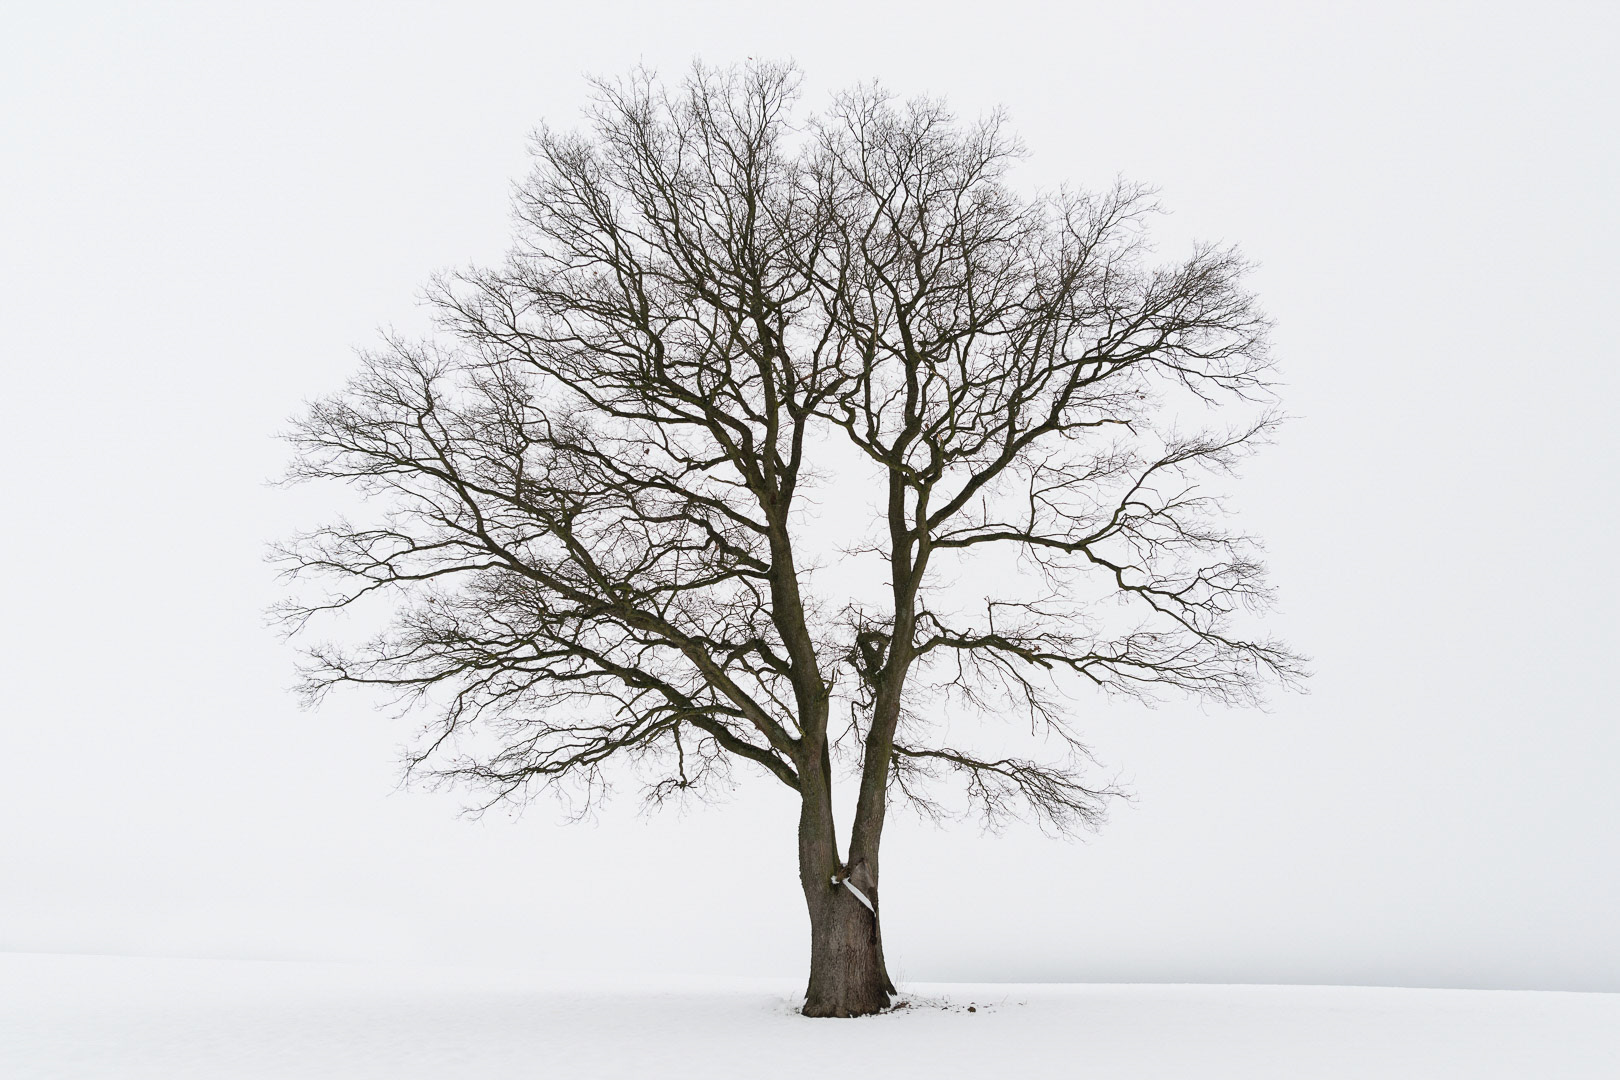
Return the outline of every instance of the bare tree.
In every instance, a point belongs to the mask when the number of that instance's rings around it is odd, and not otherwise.
[[[1020,151],[999,116],[964,125],[936,101],[898,102],[874,87],[843,94],[819,117],[796,119],[797,75],[764,63],[726,72],[698,68],[675,89],[646,74],[597,85],[586,133],[538,132],[533,173],[517,192],[517,241],[505,266],[446,277],[429,291],[440,330],[430,341],[387,340],[342,393],[314,404],[295,428],[293,478],[350,481],[377,510],[370,523],[333,522],[278,549],[290,574],[326,582],[287,604],[289,624],[380,597],[393,621],[365,645],[311,648],[304,687],[313,699],[341,682],[388,687],[430,717],[411,763],[482,788],[491,802],[562,784],[593,798],[611,758],[636,763],[656,799],[726,781],[738,761],[767,773],[799,799],[798,862],[812,930],[806,1015],[847,1017],[881,1010],[892,992],[878,932],[880,839],[890,799],[911,799],[927,813],[973,805],[991,821],[1023,813],[1062,830],[1095,823],[1109,789],[1089,783],[1070,702],[1080,687],[1147,698],[1166,688],[1246,704],[1267,680],[1299,677],[1299,659],[1276,642],[1241,635],[1233,616],[1268,599],[1251,541],[1229,532],[1200,475],[1225,470],[1272,428],[1265,320],[1240,282],[1246,266],[1232,250],[1204,246],[1176,266],[1150,266],[1141,243],[1152,196],[1126,184],[1101,194],[1019,195],[1006,178]],[[847,539],[849,558],[881,561],[887,589],[840,603],[811,595],[807,554],[826,522],[808,510],[806,491],[877,492],[876,520]],[[839,761],[859,775],[846,851],[835,834],[833,787]],[[942,739],[944,718],[975,716],[991,750]],[[1018,731],[1046,748],[1046,762],[1005,748]],[[840,454],[860,469],[812,470],[811,459]],[[929,780],[961,780],[949,805]]]

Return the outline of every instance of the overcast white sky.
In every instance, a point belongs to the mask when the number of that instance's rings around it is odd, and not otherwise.
[[[1616,345],[1620,8],[1612,4],[898,4],[746,4],[8,5],[0,18],[0,426],[8,445],[0,539],[0,949],[500,961],[547,967],[797,974],[808,956],[787,798],[763,780],[720,807],[643,819],[629,795],[593,825],[561,827],[551,806],[466,822],[455,794],[395,793],[395,751],[410,731],[351,697],[308,715],[288,695],[294,656],[262,623],[277,588],[260,559],[266,542],[320,517],[316,495],[268,489],[286,450],[271,438],[304,399],[337,386],[378,326],[418,320],[412,297],[433,270],[497,258],[507,242],[507,194],[536,122],[573,123],[588,73],[791,56],[808,72],[808,103],[863,77],[947,97],[967,115],[1005,104],[1030,149],[1030,181],[1104,184],[1117,174],[1156,184],[1175,215],[1158,231],[1167,256],[1192,237],[1238,241],[1261,266],[1254,283],[1275,317],[1292,424],[1237,488],[1244,524],[1267,539],[1284,606],[1276,628],[1315,659],[1314,690],[1259,713],[1098,706],[1086,726],[1098,755],[1138,792],[1088,843],[921,827],[902,816],[885,841],[885,938],[898,978],[1336,982],[1620,990],[1620,724],[1616,724]]]

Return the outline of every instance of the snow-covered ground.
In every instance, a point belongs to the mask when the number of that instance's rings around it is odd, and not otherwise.
[[[1000,1077],[1265,1078],[1620,1078],[1620,995],[1279,986],[934,984],[908,987],[907,1006],[887,1015],[854,1021],[808,1020],[792,1013],[792,983],[578,979],[502,972],[319,964],[0,954],[0,1077],[17,1080],[56,1078],[293,1078],[744,1077],[768,1080],[853,1074],[881,1077]]]

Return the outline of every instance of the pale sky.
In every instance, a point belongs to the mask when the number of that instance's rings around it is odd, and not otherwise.
[[[1166,258],[1197,237],[1237,242],[1261,266],[1252,282],[1275,319],[1290,425],[1233,489],[1242,525],[1266,538],[1282,606],[1274,628],[1315,661],[1311,694],[1278,696],[1267,713],[1096,704],[1084,726],[1100,759],[1137,793],[1086,843],[896,821],[885,839],[885,946],[903,979],[1309,982],[1620,991],[1620,731],[1615,719],[1617,368],[1612,324],[1620,246],[1620,9],[1611,4],[896,4],[870,1],[785,7],[748,4],[11,5],[0,18],[0,430],[10,442],[0,553],[6,576],[0,651],[0,950],[499,962],[551,968],[798,975],[808,954],[787,793],[760,779],[724,805],[644,818],[629,790],[593,824],[562,826],[552,804],[467,822],[457,792],[396,792],[396,755],[414,729],[349,696],[308,714],[289,695],[295,657],[261,615],[279,589],[261,560],[265,543],[322,518],[320,494],[269,488],[287,452],[273,437],[305,399],[335,389],[380,326],[418,326],[417,291],[435,270],[499,258],[530,128],[575,123],[589,74],[790,56],[805,70],[807,106],[861,78],[947,98],[966,116],[1004,105],[1029,149],[1028,183],[1147,181],[1175,213],[1156,230]]]

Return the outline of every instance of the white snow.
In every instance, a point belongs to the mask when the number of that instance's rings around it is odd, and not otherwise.
[[[794,982],[580,978],[477,970],[0,953],[0,1076],[22,1080],[65,1078],[390,1078],[535,1077],[802,1078],[849,1074],[888,1078],[1012,1077],[1255,1078],[1611,1078],[1620,1076],[1620,995],[1331,987],[1156,985],[916,985],[895,1013],[853,1021],[807,1020],[792,1012]]]

